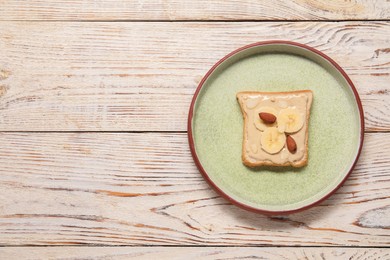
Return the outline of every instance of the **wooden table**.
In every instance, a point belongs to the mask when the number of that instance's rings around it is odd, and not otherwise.
[[[0,6],[0,243],[0,259],[44,258],[77,259],[180,258],[223,259],[227,258],[344,259],[390,259],[390,2],[385,0],[319,1],[246,0],[228,1],[206,0],[193,1],[161,0],[152,1],[2,0]],[[190,101],[200,79],[213,64],[227,53],[243,45],[270,39],[292,40],[317,48],[336,60],[347,72],[355,84],[362,99],[366,122],[365,144],[359,163],[349,179],[337,193],[320,205],[301,213],[282,217],[270,217],[246,212],[227,202],[210,189],[194,165],[187,142],[186,123]]]

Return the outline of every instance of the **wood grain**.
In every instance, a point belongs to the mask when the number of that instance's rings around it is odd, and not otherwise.
[[[319,260],[330,259],[334,260],[341,259],[359,260],[380,259],[390,259],[390,249],[360,248],[305,248],[285,247],[281,248],[271,247],[245,247],[241,248],[233,247],[153,247],[77,247],[68,246],[64,247],[48,247],[42,248],[32,247],[0,248],[0,253],[4,259],[65,259],[69,260],[80,259],[180,259],[254,259],[268,259],[272,260],[283,259],[306,259]]]
[[[71,1],[59,0],[31,0],[27,1],[9,0],[1,0],[0,20],[111,20],[115,21],[122,20],[233,20],[324,20],[331,19],[335,20],[354,19],[358,20],[371,19],[390,19],[390,3],[385,0],[323,1],[317,1],[293,0],[295,1],[271,0],[254,1],[246,0],[203,0],[193,1],[187,0],[183,1],[175,0],[153,1],[133,1],[129,0],[123,1],[97,0],[90,1],[76,0]]]
[[[303,212],[283,217],[269,217],[247,212],[232,205],[212,191],[200,175],[194,165],[188,148],[186,134],[152,133],[0,133],[0,140],[0,245],[162,245],[253,246],[266,245],[291,246],[390,246],[390,198],[389,194],[390,184],[390,155],[385,148],[390,146],[390,133],[366,133],[366,140],[361,158],[355,170],[343,187],[335,194],[320,205]]]
[[[185,131],[190,100],[201,78],[214,63],[231,51],[243,45],[262,40],[283,39],[304,43],[323,51],[342,65],[354,82],[362,98],[366,117],[366,131],[390,131],[390,125],[390,22],[385,22],[325,22],[209,23],[98,23],[62,22],[43,23],[11,22],[0,22],[0,131]]]

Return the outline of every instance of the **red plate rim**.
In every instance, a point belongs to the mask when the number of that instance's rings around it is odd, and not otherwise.
[[[252,212],[270,215],[279,215],[296,213],[312,207],[327,199],[341,187],[352,172],[356,164],[361,153],[364,139],[364,116],[362,104],[356,88],[344,70],[332,59],[320,51],[312,47],[299,43],[290,41],[278,40],[266,41],[258,42],[244,46],[233,51],[218,61],[205,75],[200,82],[195,92],[190,106],[187,125],[188,138],[191,154],[198,169],[204,178],[215,191],[233,204],[239,207]],[[296,209],[281,211],[272,211],[253,207],[238,201],[228,195],[212,181],[200,162],[195,150],[195,146],[193,138],[192,123],[194,108],[197,98],[205,82],[218,66],[226,60],[236,54],[244,50],[254,47],[268,45],[275,45],[273,44],[282,45],[288,45],[303,48],[319,55],[331,63],[343,76],[348,83],[354,94],[358,106],[361,126],[360,133],[360,142],[358,152],[354,161],[344,179],[331,191],[316,201],[310,204]]]

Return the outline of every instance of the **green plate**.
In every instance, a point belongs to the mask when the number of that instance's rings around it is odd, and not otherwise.
[[[241,48],[229,54],[211,68],[199,85],[191,105],[188,122],[188,134],[191,151],[196,165],[204,177],[215,190],[235,204],[249,210],[261,213],[278,214],[292,213],[310,207],[325,199],[341,186],[351,172],[359,156],[363,144],[364,121],[362,106],[355,87],[344,71],[332,60],[324,54],[308,46],[296,43],[283,41],[272,41],[252,44]],[[309,156],[308,165],[302,168],[276,167],[265,167],[254,169],[244,166],[241,159],[243,132],[243,119],[235,93],[242,91],[252,91],[275,92],[311,89],[314,97],[309,122]]]

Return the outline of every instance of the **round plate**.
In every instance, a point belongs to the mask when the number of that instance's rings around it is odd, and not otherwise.
[[[202,175],[217,192],[233,203],[245,209],[260,213],[271,214],[287,214],[308,208],[327,198],[339,188],[350,174],[356,163],[363,145],[364,122],[363,109],[357,92],[350,79],[337,63],[316,49],[298,43],[283,41],[269,41],[256,43],[237,49],[223,58],[212,67],[201,81],[193,97],[188,118],[188,135],[191,152],[195,162]],[[245,91],[280,92],[311,89],[314,97],[309,122],[309,156],[308,165],[302,168],[276,167],[263,167],[252,169],[244,166],[241,159],[243,132],[243,118],[236,97],[236,92]]]

